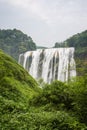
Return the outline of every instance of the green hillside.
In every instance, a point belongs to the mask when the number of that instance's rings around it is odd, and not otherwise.
[[[28,103],[32,96],[37,94],[39,89],[37,87],[37,82],[17,63],[11,57],[6,55],[1,51],[0,52],[0,130],[5,130],[5,129],[9,130],[11,129],[9,125],[14,124],[15,121],[17,125],[18,122],[16,122],[17,114],[23,113],[27,110],[29,106]]]
[[[87,79],[86,77],[78,79],[73,82],[71,80],[71,82],[67,84],[59,81],[55,81],[51,84],[50,85],[46,84],[44,84],[43,89],[39,88],[37,82],[14,60],[9,56],[0,51],[0,130],[86,130],[87,128],[87,99]]]
[[[55,43],[55,46],[53,46],[57,48],[60,47],[75,47],[75,58],[76,62],[77,74],[79,76],[87,75],[87,30],[81,33],[79,33],[71,37],[65,41],[61,43]]]
[[[36,45],[35,44],[30,36],[28,36],[19,30],[15,29],[11,30],[12,29],[9,29],[5,30],[0,30],[0,49],[1,49],[6,53],[13,57],[14,58],[18,61],[19,54],[30,50],[35,50],[36,49]]]
[[[28,72],[23,69],[16,61],[6,54],[0,50],[0,130],[87,130],[87,75],[86,77],[87,71],[87,60],[86,53],[87,55],[86,46],[86,39],[84,38],[85,39],[84,44],[85,45],[81,44],[78,46],[75,44],[74,45],[76,49],[75,56],[77,65],[77,69],[78,75],[82,75],[84,77],[79,77],[70,81],[67,83],[63,83],[59,81],[54,81],[51,85],[43,83],[43,89],[39,88],[37,83],[28,73]],[[68,39],[62,44],[63,48],[64,46],[71,47],[70,40]],[[69,39],[76,37],[77,37],[74,42],[75,43],[76,39],[80,39],[80,37],[85,35],[86,38],[86,32],[84,32],[83,35],[81,33],[79,38],[77,34]]]

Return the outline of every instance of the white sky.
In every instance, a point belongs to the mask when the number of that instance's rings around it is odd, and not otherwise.
[[[65,40],[74,34],[79,33],[87,29],[87,0],[0,0],[0,28],[3,29],[11,29],[15,28],[20,30],[32,37],[33,41],[38,45],[42,46],[46,46],[50,47],[54,46],[55,42],[60,42]]]

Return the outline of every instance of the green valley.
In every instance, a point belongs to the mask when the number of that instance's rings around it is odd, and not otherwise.
[[[0,50],[0,64],[0,129],[3,130],[87,130],[87,76],[87,31],[85,31],[79,34],[77,34],[68,39],[62,43],[56,43],[54,47],[56,48],[63,47],[75,47],[75,56],[77,73],[77,77],[71,81],[66,82],[56,81],[52,82],[51,84],[43,83],[43,80],[40,80],[38,84],[27,71],[14,60],[18,60],[18,55],[25,52],[29,50],[35,50],[36,48],[41,49],[46,47],[36,47],[36,46],[32,39],[18,30],[14,29],[15,30],[0,30]],[[14,59],[10,58],[11,55]]]
[[[41,89],[35,80],[14,60],[9,56],[0,51],[0,129],[3,130],[86,130],[87,128],[87,99],[87,79],[86,77],[77,79],[75,79],[74,83],[72,80],[68,83],[63,83],[59,81],[55,81],[51,84],[50,85],[46,84],[45,83],[42,89]]]

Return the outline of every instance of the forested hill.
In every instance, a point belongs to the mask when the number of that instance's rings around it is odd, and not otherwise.
[[[74,47],[78,48],[83,47],[87,47],[87,30],[81,33],[76,34],[64,41],[65,42],[60,43],[56,42],[54,47],[66,47],[64,46],[68,47],[66,46],[70,47]]]
[[[56,48],[63,47],[75,47],[75,57],[76,61],[77,75],[82,75],[82,76],[87,74],[87,30],[81,33],[77,33],[79,34],[74,35],[65,41],[61,43],[56,42],[54,47]]]
[[[35,44],[30,36],[28,36],[19,30],[15,29],[11,30],[12,29],[9,29],[5,30],[0,30],[0,49],[4,50],[3,51],[11,56],[17,60],[18,60],[18,58],[19,54],[25,52],[29,50],[35,50],[36,48],[36,44]]]

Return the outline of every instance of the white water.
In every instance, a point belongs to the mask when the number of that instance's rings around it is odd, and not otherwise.
[[[70,77],[75,77],[76,75],[76,67],[74,57],[74,48],[56,48],[58,49],[54,48],[56,49],[42,49],[34,51],[29,51],[23,54],[20,54],[19,59],[19,64],[20,64],[36,79],[40,79],[42,78],[45,82],[50,83],[54,80],[59,80],[65,82],[63,81],[68,81],[68,79],[72,78]]]

